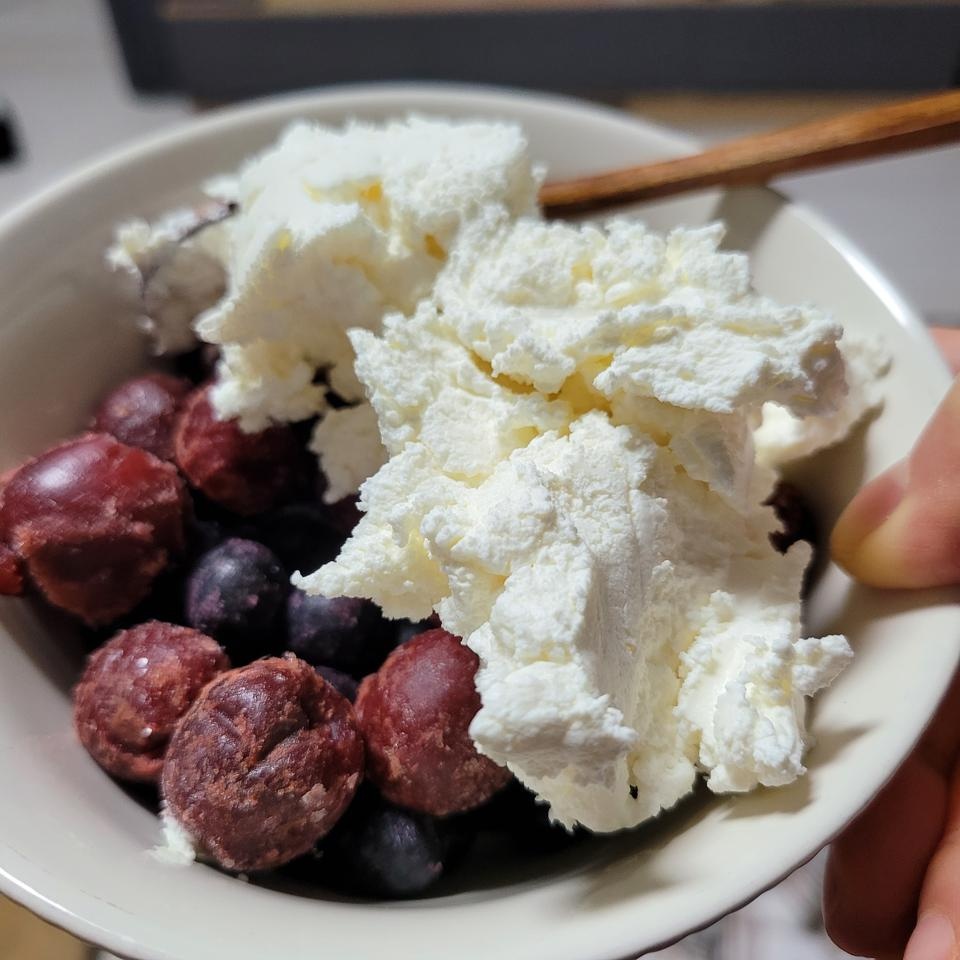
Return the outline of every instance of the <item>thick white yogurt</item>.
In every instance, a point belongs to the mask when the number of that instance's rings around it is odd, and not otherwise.
[[[352,331],[357,373],[377,414],[389,461],[361,488],[364,516],[338,559],[300,582],[309,591],[372,597],[389,615],[422,618],[432,610],[479,655],[481,707],[470,730],[481,750],[510,768],[549,803],[555,818],[603,832],[633,826],[689,793],[698,770],[717,792],[788,783],[803,773],[805,698],[833,679],[851,655],[843,637],[803,638],[800,627],[800,587],[810,548],[798,543],[783,557],[768,542],[776,519],[763,504],[776,475],[756,461],[752,434],[766,404],[778,404],[793,418],[831,416],[846,394],[838,326],[813,307],[782,307],[750,290],[745,257],[719,251],[720,227],[675,231],[665,239],[630,221],[601,227],[509,220],[497,213],[475,219],[462,233],[429,301],[412,317],[390,316],[381,334]]]
[[[516,127],[502,124],[445,122],[414,118],[381,126],[355,123],[339,130],[300,122],[289,129],[275,146],[248,162],[236,177],[236,196],[241,208],[227,226],[229,285],[227,296],[198,320],[197,329],[204,340],[224,345],[224,361],[212,400],[222,416],[237,417],[246,430],[262,429],[270,420],[299,420],[324,410],[325,387],[314,380],[321,369],[330,388],[347,401],[362,400],[362,391],[353,373],[353,355],[345,330],[356,327],[378,331],[385,311],[409,312],[429,292],[463,220],[488,204],[512,216],[534,211],[539,179],[530,162],[524,137]]]

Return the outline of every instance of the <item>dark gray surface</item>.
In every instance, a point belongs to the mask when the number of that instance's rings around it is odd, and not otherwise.
[[[787,90],[940,88],[956,84],[960,65],[960,4],[806,2],[725,4],[717,7],[664,6],[582,10],[532,10],[308,16],[261,19],[235,16],[208,19],[188,13],[150,21],[151,0],[109,0],[124,41],[126,61],[134,84],[143,89],[175,89],[206,99],[231,99],[320,84],[387,79],[438,79],[495,83],[586,92],[633,89]]]

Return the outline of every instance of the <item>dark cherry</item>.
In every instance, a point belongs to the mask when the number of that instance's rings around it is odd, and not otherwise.
[[[14,551],[31,579],[50,603],[75,615],[91,626],[107,623],[131,610],[145,597],[157,575],[184,546],[185,489],[174,467],[145,451],[122,443],[109,435],[93,433],[59,444],[20,467],[3,488],[0,510],[0,538]]]
[[[9,548],[0,543],[0,595],[17,596],[22,594],[25,588],[23,576],[17,555]]]
[[[300,472],[302,457],[292,430],[286,425],[274,426],[257,433],[244,433],[235,420],[218,420],[209,398],[210,386],[197,389],[188,397],[178,418],[174,436],[175,460],[191,485],[215,502],[239,514],[254,515],[267,510],[292,488]]]
[[[481,703],[473,681],[479,660],[458,638],[440,628],[423,633],[394,650],[377,673],[367,677],[361,684],[356,703],[357,716],[368,752],[367,775],[388,801],[420,812],[441,816],[468,810],[486,802],[511,779],[509,772],[478,752],[467,730]]]
[[[92,654],[74,691],[74,720],[78,737],[94,759],[111,774],[123,779],[152,782],[159,781],[166,746],[176,725],[208,681],[231,666],[221,647],[208,636],[186,627],[153,621],[122,631]]]
[[[351,705],[306,662],[291,657],[263,659],[226,673],[208,684],[178,725],[168,747],[162,775],[162,793],[169,810],[208,855],[225,868],[238,871],[256,871],[274,868],[305,854],[334,826],[352,799],[363,774],[364,750]]]
[[[173,459],[173,432],[176,416],[185,398],[192,388],[189,380],[162,373],[151,373],[125,381],[108,394],[94,416],[94,429],[111,434],[128,445],[144,449],[164,460]]]

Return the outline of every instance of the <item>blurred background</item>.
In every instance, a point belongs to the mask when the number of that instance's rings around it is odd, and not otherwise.
[[[706,143],[960,84],[960,0],[909,2],[816,0],[230,0],[0,0],[0,213],[88,158],[127,140],[161,129],[220,104],[287,90],[336,83],[396,79],[480,82],[553,90],[598,100],[679,129]],[[932,323],[960,325],[955,266],[960,240],[960,148],[944,148],[778,181],[777,188],[829,218],[865,252]],[[819,924],[821,857],[738,913],[658,955],[659,960],[824,960],[846,956],[829,944]],[[91,950],[0,898],[0,960],[93,960]]]

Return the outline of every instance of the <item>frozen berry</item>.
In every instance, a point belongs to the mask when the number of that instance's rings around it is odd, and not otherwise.
[[[107,623],[134,608],[148,592],[155,577],[165,568],[171,555],[183,550],[186,493],[174,467],[145,451],[123,444],[108,434],[88,434],[58,445],[23,465],[4,487],[0,507],[0,541],[5,541],[18,556],[30,578],[52,604],[78,616],[90,625]]]
[[[343,696],[352,703],[355,702],[358,689],[358,683],[354,678],[347,674],[333,668],[322,666],[318,666],[316,671]]]
[[[212,500],[239,514],[250,515],[267,510],[289,489],[297,477],[301,454],[291,430],[285,425],[271,427],[259,433],[244,433],[235,420],[217,420],[210,401],[210,386],[196,390],[187,400],[179,416],[174,435],[175,459],[190,483]]]
[[[141,781],[159,781],[165,748],[176,725],[208,681],[231,666],[225,654],[214,640],[190,628],[152,621],[119,633],[91,656],[74,692],[75,726],[80,740],[100,766],[119,778]]]
[[[223,674],[206,687],[179,724],[169,744],[162,774],[162,792],[170,813],[217,863],[230,870],[252,871],[274,868],[307,852],[333,827],[352,799],[362,777],[364,750],[351,705],[305,662],[291,657],[263,659]]]
[[[255,538],[272,549],[290,573],[298,571],[305,573],[312,572],[324,564],[336,558],[346,537],[331,522],[327,510],[322,504],[304,503],[286,504],[257,518]]]
[[[111,392],[100,405],[94,419],[94,429],[111,434],[128,445],[144,449],[165,460],[173,458],[173,432],[176,415],[184,399],[191,389],[190,381],[162,373],[152,373],[126,381]]]
[[[346,597],[330,598],[308,595],[299,590],[292,590],[287,601],[287,648],[314,665],[328,666],[361,677],[377,669],[393,646],[392,631],[374,604],[367,600]]]
[[[326,863],[325,870],[330,882],[351,892],[370,896],[400,898],[418,895],[433,885],[443,874],[449,847],[441,826],[434,818],[387,804],[375,796],[365,796],[349,812],[322,848]]]
[[[789,483],[781,480],[776,485],[770,496],[764,503],[772,508],[783,529],[770,533],[770,540],[776,550],[784,554],[796,541],[803,540],[815,546],[817,542],[817,527],[815,519],[804,497],[796,487]]]
[[[15,553],[7,547],[0,543],[0,595],[7,595],[11,596],[20,595],[24,592],[24,583],[18,559]]]
[[[510,778],[509,772],[478,752],[467,730],[481,703],[473,681],[479,660],[460,640],[441,628],[425,632],[395,649],[377,673],[362,681],[356,703],[358,719],[368,751],[368,776],[389,801],[421,812],[442,816],[476,807],[490,799]]]
[[[186,588],[186,617],[189,624],[221,642],[238,659],[254,657],[278,647],[278,618],[289,588],[287,575],[272,552],[260,543],[238,538],[229,538],[201,556],[189,575]]]

